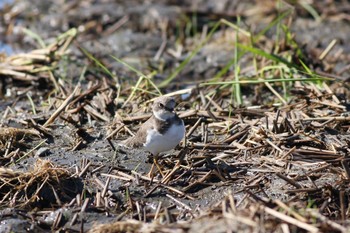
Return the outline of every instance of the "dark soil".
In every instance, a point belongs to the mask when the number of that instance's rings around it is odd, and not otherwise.
[[[278,9],[276,1],[53,1],[31,1],[23,0],[2,5],[0,13],[0,84],[0,232],[219,232],[346,232],[350,224],[349,186],[350,172],[348,155],[350,151],[349,121],[350,33],[350,9],[348,1],[318,1],[310,6],[321,16],[316,20],[302,3],[291,5],[284,3]],[[235,31],[224,25],[220,26],[202,48],[169,84],[161,84],[184,61],[219,20],[224,19],[234,23],[240,21],[241,28],[255,34],[267,27],[282,11],[292,9],[291,15],[283,20],[295,44],[288,44],[285,34],[277,38],[276,27],[272,27],[255,46],[269,53],[277,51],[279,56],[289,54],[292,62],[302,67],[299,58],[316,74],[330,79],[323,82],[292,82],[288,93],[283,93],[283,84],[271,84],[276,91],[287,100],[284,104],[265,83],[241,85],[243,105],[231,102],[232,88],[199,85],[210,80],[234,58]],[[136,149],[128,150],[117,143],[131,135],[150,115],[150,100],[157,95],[149,80],[138,87],[145,91],[133,89],[141,76],[111,57],[117,57],[150,77],[151,82],[161,85],[161,92],[173,94],[179,103],[177,111],[186,124],[187,137],[177,148],[162,155],[159,161],[164,177],[157,171],[151,179],[147,176],[153,161],[147,152]],[[243,77],[255,77],[252,54],[246,53],[238,62]],[[222,82],[234,79],[234,64],[222,75]],[[77,28],[77,34],[71,37],[57,38],[71,28]],[[334,39],[336,43],[322,60],[320,56]],[[269,66],[274,64],[262,57],[257,57],[257,63]],[[31,55],[30,64],[24,62]],[[133,90],[137,93],[128,100]],[[22,72],[14,74],[8,70]],[[55,115],[61,106],[65,107]]]

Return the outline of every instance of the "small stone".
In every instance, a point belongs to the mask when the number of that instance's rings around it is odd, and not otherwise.
[[[41,148],[37,150],[37,153],[36,151],[34,158],[35,156],[35,158],[48,156],[50,154],[49,149],[48,147],[41,147]]]

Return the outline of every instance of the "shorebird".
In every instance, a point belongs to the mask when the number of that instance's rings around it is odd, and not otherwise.
[[[141,126],[137,132],[134,136],[122,142],[123,145],[127,147],[141,148],[146,151],[150,152],[152,154],[154,163],[153,164],[149,175],[152,174],[154,165],[156,165],[161,174],[162,173],[157,161],[159,153],[165,152],[170,150],[176,147],[180,142],[183,138],[185,134],[185,128],[183,120],[178,117],[174,110],[176,104],[175,100],[171,97],[161,96],[154,101],[152,108],[152,116],[144,123]]]

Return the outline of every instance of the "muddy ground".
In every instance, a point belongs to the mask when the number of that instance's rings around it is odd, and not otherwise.
[[[310,5],[302,1],[295,3],[271,1],[105,1],[11,1],[2,6],[0,13],[1,54],[0,61],[0,232],[216,232],[347,232],[350,225],[349,185],[350,173],[348,156],[350,143],[349,126],[350,29],[350,4],[346,1],[319,1]],[[136,149],[127,149],[118,145],[120,141],[131,136],[150,115],[150,101],[160,93],[153,83],[158,87],[160,92],[174,96],[178,103],[177,112],[184,121],[187,129],[186,139],[174,150],[163,154],[160,160],[161,170],[148,177],[152,160],[146,152]],[[304,81],[240,84],[242,104],[232,96],[234,85],[216,84],[202,85],[207,82],[235,80],[235,64],[238,66],[243,80],[286,77],[309,78],[308,82]],[[248,32],[255,35],[268,28],[254,43],[254,47],[287,59],[289,63],[259,54],[246,52],[234,63],[236,38],[243,44],[249,44]],[[207,38],[219,20],[239,24],[240,32],[223,23]],[[281,65],[278,69],[259,73],[255,68],[272,67]],[[114,58],[120,59],[147,76],[141,79],[142,75]],[[177,74],[177,69],[192,55],[191,59]],[[284,14],[279,23],[271,23]],[[193,53],[200,44],[199,53]]]

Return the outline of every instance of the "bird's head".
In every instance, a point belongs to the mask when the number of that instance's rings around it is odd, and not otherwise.
[[[171,118],[175,116],[174,107],[175,109],[176,103],[173,97],[161,96],[154,101],[152,109],[153,111],[154,116],[163,121]]]

